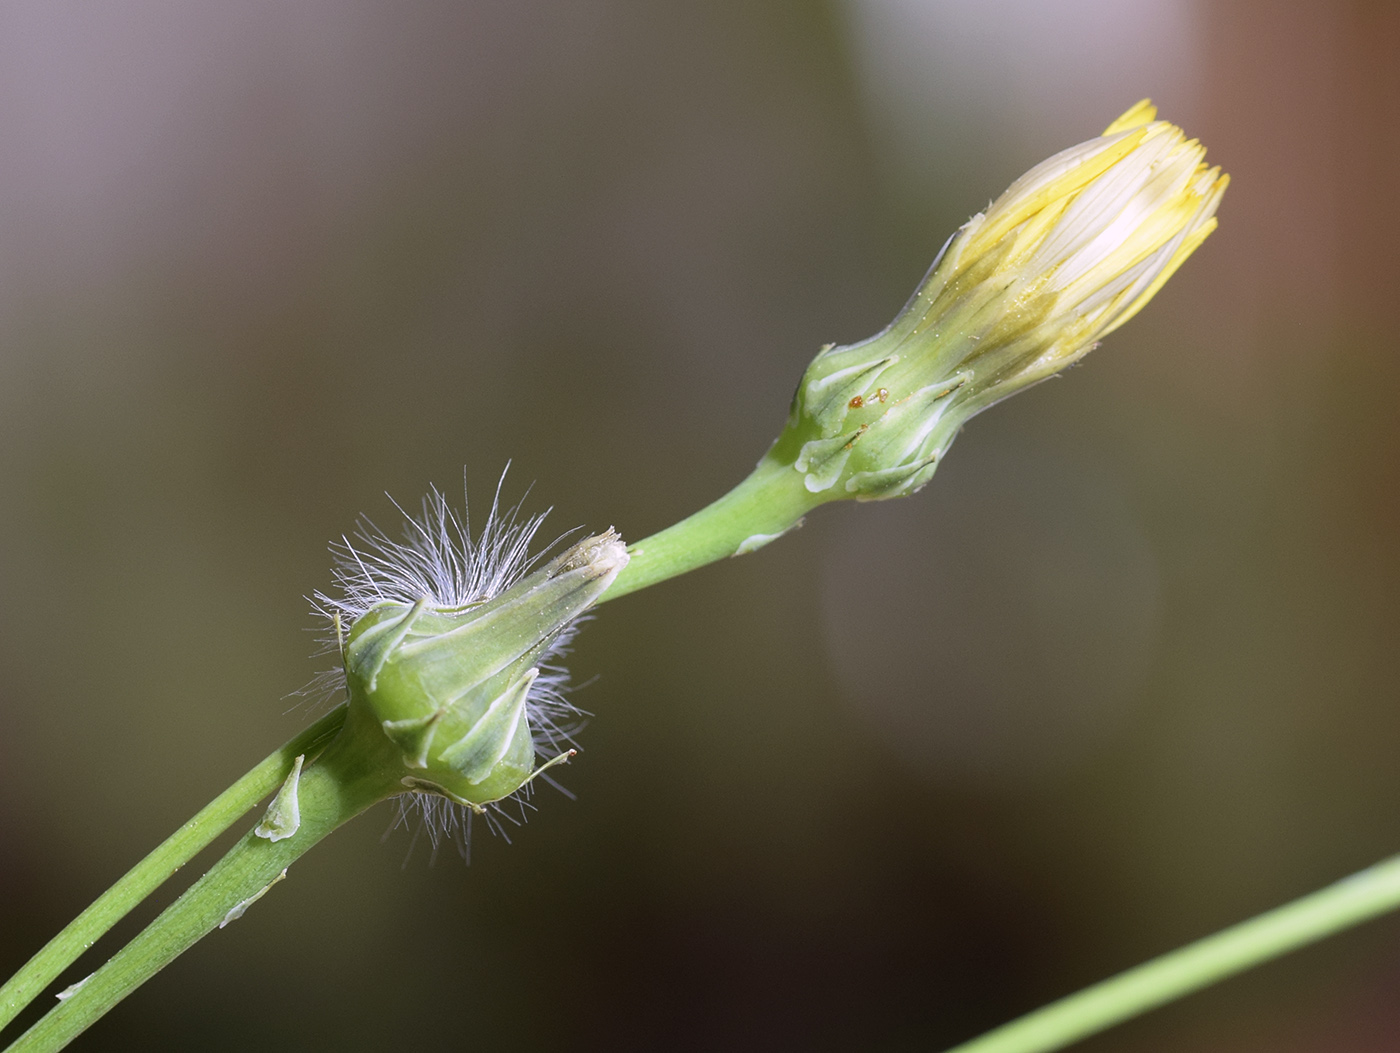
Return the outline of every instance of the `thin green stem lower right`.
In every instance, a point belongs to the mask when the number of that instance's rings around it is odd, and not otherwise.
[[[948,1051],[952,1053],[1051,1053],[1147,1011],[1280,956],[1400,907],[1400,854],[1299,899],[1159,957],[1035,1011]]]
[[[285,779],[297,754],[313,755],[333,738],[345,720],[345,706],[340,706],[279,748],[228,788],[131,869],[38,952],[0,990],[0,1028],[4,1027],[51,982],[126,914]]]

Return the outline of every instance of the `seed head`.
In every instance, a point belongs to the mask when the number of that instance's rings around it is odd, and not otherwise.
[[[395,541],[367,521],[353,540],[345,540],[337,552],[338,597],[317,595],[318,606],[335,624],[350,709],[343,734],[364,735],[367,762],[392,772],[407,793],[434,795],[478,811],[517,792],[549,764],[566,756],[574,711],[560,694],[568,675],[556,663],[582,615],[628,562],[625,546],[612,530],[584,539],[541,566],[528,548],[544,517],[520,518],[515,508],[502,513],[496,500],[483,530],[476,537],[436,490],[425,500],[422,517],[408,517],[403,541]]]

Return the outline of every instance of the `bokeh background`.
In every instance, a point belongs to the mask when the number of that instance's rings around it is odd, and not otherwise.
[[[1146,311],[1073,372],[974,421],[929,489],[905,502],[824,509],[783,543],[609,605],[577,643],[586,750],[511,845],[478,831],[469,867],[449,849],[434,862],[382,805],[316,850],[242,922],[204,941],[76,1044],[88,1050],[940,1049],[1066,992],[1400,851],[1400,497],[1400,361],[1394,303],[1400,272],[1400,9],[1390,3],[1039,0],[647,3],[600,0],[177,3],[37,0],[0,5],[0,973],[8,973],[150,847],[309,718],[286,696],[316,672],[306,594],[329,585],[326,545],[364,512],[385,523],[433,483],[484,501],[508,460],[507,494],[554,508],[553,527],[614,525],[634,541],[678,519],[738,481],[777,431],[797,375],[821,343],[865,337],[891,319],[947,235],[1026,168],[1150,95],[1234,176],[1217,232]],[[1091,1051],[1368,1051],[1400,1048],[1400,919],[1389,918],[1086,1042]],[[77,979],[119,945],[111,940],[62,981]]]

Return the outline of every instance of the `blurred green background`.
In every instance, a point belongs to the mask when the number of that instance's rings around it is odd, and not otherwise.
[[[1070,374],[974,420],[930,488],[906,502],[824,509],[783,543],[606,606],[576,646],[585,752],[512,845],[479,831],[468,868],[448,849],[433,864],[382,805],[309,855],[246,919],[200,944],[76,1044],[88,1050],[939,1049],[1098,978],[1399,851],[1400,373],[1393,317],[1400,263],[1400,11],[1394,4],[1069,0],[646,3],[596,0],[183,4],[33,0],[0,6],[0,973],[9,973],[144,852],[308,719],[286,696],[316,672],[306,594],[329,585],[327,546],[364,511],[383,523],[433,483],[484,500],[509,459],[508,493],[554,509],[552,528],[611,525],[633,541],[682,517],[738,481],[777,432],[798,374],[821,343],[864,338],[892,318],[948,234],[1025,169],[1150,95],[1234,176],[1217,232],[1144,313]],[[1085,1043],[1085,1051],[1371,1051],[1400,1047],[1400,919],[1387,919]],[[110,941],[63,981],[77,979],[118,946]]]

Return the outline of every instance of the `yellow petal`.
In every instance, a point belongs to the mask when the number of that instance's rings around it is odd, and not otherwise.
[[[1103,134],[1107,136],[1132,129],[1148,123],[1155,119],[1157,112],[1156,108],[1149,99],[1142,99],[1106,128]]]
[[[1157,276],[1148,288],[1110,324],[1098,334],[1100,338],[1117,329],[1137,314],[1156,294],[1181,265],[1218,226],[1218,220],[1212,216],[1185,239],[1173,257]]]
[[[984,250],[1022,222],[1054,200],[1073,194],[1092,182],[1134,150],[1142,140],[1144,133],[1140,131],[1113,142],[1092,141],[1067,151],[1038,166],[1015,183],[989,209],[986,221],[969,240],[965,252],[974,255]],[[1056,164],[1061,156],[1073,155],[1088,146],[1096,149],[1089,157],[1076,156],[1062,164]]]

